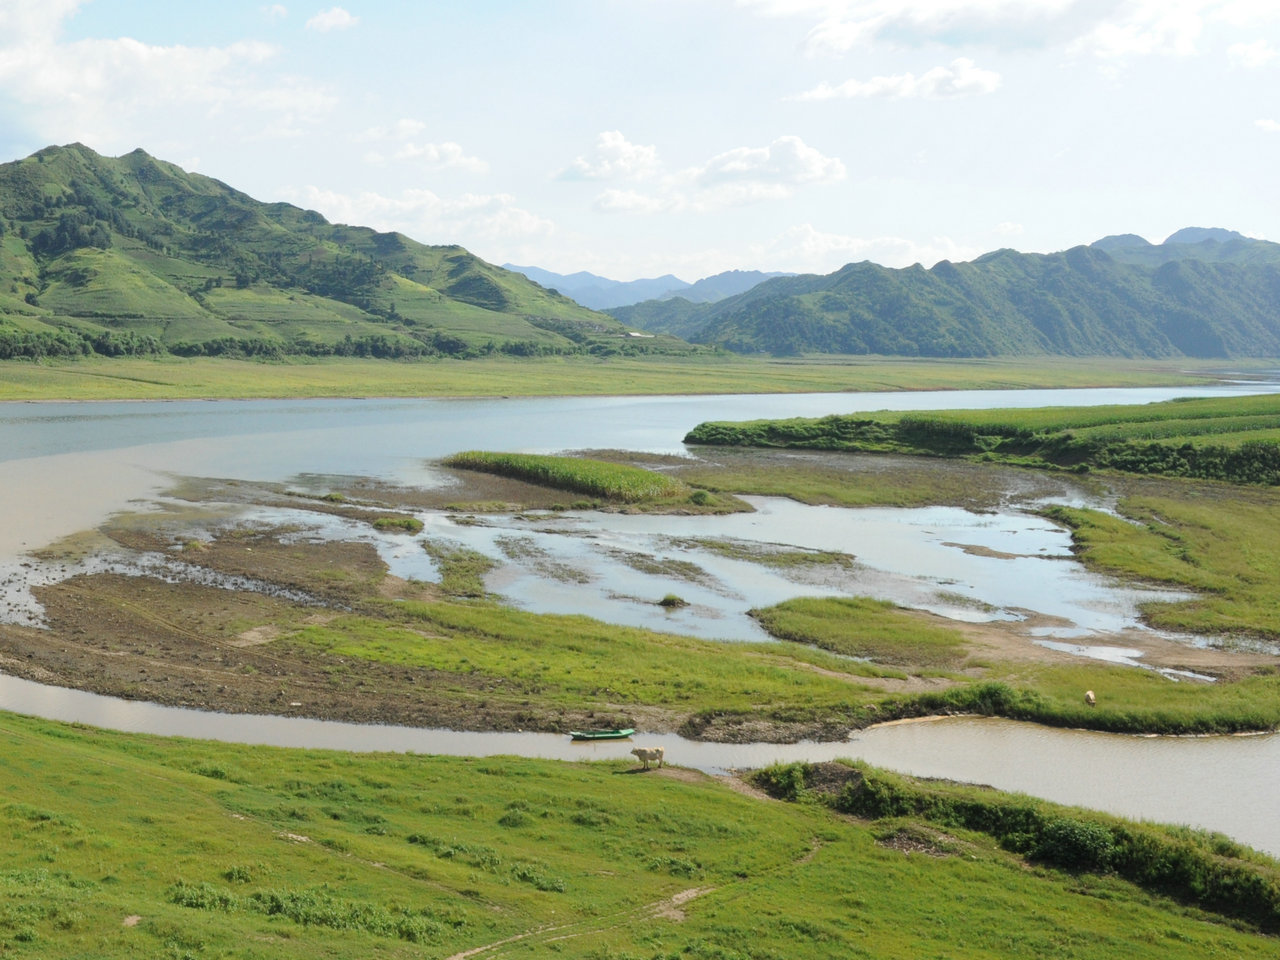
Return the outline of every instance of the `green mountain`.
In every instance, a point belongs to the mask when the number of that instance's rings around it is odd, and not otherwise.
[[[583,307],[518,275],[487,263],[458,246],[426,246],[400,234],[329,223],[322,215],[284,203],[264,204],[214,179],[180,170],[139,150],[118,158],[106,158],[81,145],[47,148],[26,159],[0,165],[0,357],[95,353],[106,354],[252,355],[473,356],[490,353],[521,355],[687,350],[669,338],[632,338],[617,320]]]
[[[1189,228],[1156,245],[1130,234],[1045,256],[1000,249],[967,263],[941,262],[928,271],[919,265],[897,270],[862,261],[825,276],[806,275],[769,280],[740,295],[707,305],[672,299],[608,311],[628,324],[738,351],[776,354],[833,353],[950,357],[1016,355],[1167,357],[1280,357],[1280,244],[1248,239],[1231,231]]]

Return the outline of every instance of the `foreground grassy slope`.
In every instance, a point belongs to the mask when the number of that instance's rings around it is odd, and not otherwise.
[[[339,958],[449,956],[472,950],[478,956],[803,958],[860,957],[1067,958],[1090,954],[1142,958],[1271,957],[1276,949],[1264,916],[1228,924],[1192,904],[1165,898],[1103,871],[1064,872],[1005,849],[974,828],[939,828],[912,814],[869,823],[831,812],[822,803],[785,804],[744,795],[701,775],[671,769],[633,776],[626,762],[592,764],[291,751],[107,733],[0,714],[6,749],[0,760],[1,944],[11,957]],[[1148,846],[1186,861],[1189,855],[1268,882],[1275,866],[1225,841],[1144,828]],[[1044,818],[1105,830],[1116,821],[1035,803]]]
[[[673,338],[627,339],[623,325],[453,245],[426,246],[400,234],[330,223],[314,211],[260,202],[213,179],[188,172],[138,150],[118,158],[103,157],[80,144],[49,148],[0,169],[0,358],[88,354],[118,355],[342,356],[408,357],[688,351]]]

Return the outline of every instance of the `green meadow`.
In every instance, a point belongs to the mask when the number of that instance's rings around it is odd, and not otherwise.
[[[126,958],[573,957],[756,960],[852,957],[1016,958],[1274,956],[1276,864],[1218,836],[1123,823],[1101,815],[988,793],[940,794],[940,787],[838,765],[767,770],[759,781],[783,801],[744,793],[721,781],[672,767],[643,773],[627,760],[591,763],[287,750],[110,733],[1,714],[0,847],[0,948],[7,957]],[[1198,877],[1215,881],[1207,896],[1182,882]],[[1035,832],[1015,840],[1007,826],[1020,821]],[[1127,865],[1144,863],[1147,872],[1125,880]]]
[[[338,358],[273,362],[219,358],[158,357],[0,362],[0,400],[68,400],[310,397],[696,394],[1037,388],[1041,387],[1146,386],[1212,382],[1215,365],[1206,361],[1192,371],[1175,362],[1099,360],[1088,364],[1052,358],[952,361],[910,360],[863,357],[827,357],[804,360],[744,358],[726,355],[709,357],[600,358],[577,356],[530,359],[494,358],[406,361]]]

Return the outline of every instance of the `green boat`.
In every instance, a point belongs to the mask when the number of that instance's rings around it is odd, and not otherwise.
[[[576,741],[599,740],[612,740],[629,738],[635,732],[633,728],[622,728],[620,729],[603,729],[579,731],[570,731],[571,739]]]

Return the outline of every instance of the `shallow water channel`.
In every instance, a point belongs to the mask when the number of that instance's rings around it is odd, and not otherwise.
[[[1084,647],[1093,655],[1124,661],[1123,646],[1091,645],[1090,637],[1137,629],[1135,605],[1150,596],[1089,574],[1068,558],[1067,534],[1036,517],[1013,510],[979,515],[943,507],[909,511],[807,507],[759,497],[754,514],[680,518],[576,513],[540,517],[490,516],[468,524],[446,514],[424,514],[426,536],[450,538],[503,560],[488,586],[525,609],[588,614],[607,620],[730,640],[763,638],[746,610],[797,595],[857,593],[878,596],[961,620],[1010,619],[1041,613],[1043,642]],[[25,553],[98,524],[115,511],[146,509],[177,476],[189,475],[287,483],[319,475],[366,476],[412,486],[439,482],[428,460],[471,448],[544,452],[605,447],[681,454],[683,433],[702,420],[817,415],[889,408],[915,409],[1143,402],[1176,396],[1274,392],[1280,385],[1247,384],[1210,388],[709,397],[25,404],[0,406],[0,578],[17,592],[44,575]],[[722,745],[646,736],[644,742],[664,743],[673,762],[715,771],[785,760],[855,756],[905,772],[975,781],[1132,816],[1210,826],[1280,856],[1280,737],[1173,739],[1118,737],[992,721],[950,720],[879,727],[840,744]],[[344,725],[297,718],[236,717],[117,701],[0,677],[0,705],[16,711],[122,729],[294,746],[468,754],[508,753],[569,759],[626,756],[626,744],[571,745],[565,737],[527,734],[482,734]],[[790,573],[705,547],[709,538],[844,553],[853,561]],[[379,550],[397,575],[435,579],[417,538],[378,535]],[[308,536],[354,536],[354,530],[310,516]],[[654,602],[671,591],[692,605],[666,614]],[[640,569],[635,556],[674,561],[666,570]]]

